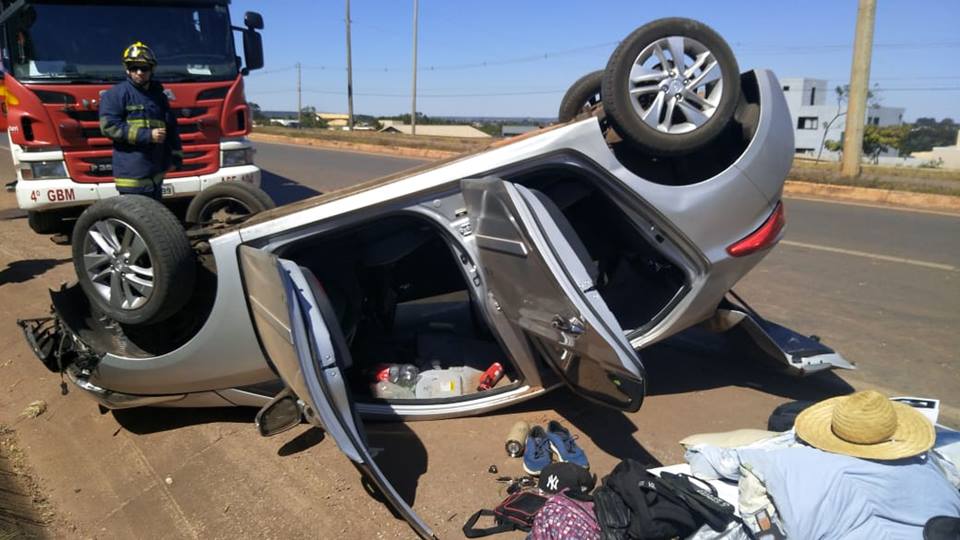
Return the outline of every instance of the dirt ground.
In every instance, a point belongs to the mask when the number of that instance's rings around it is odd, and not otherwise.
[[[0,531],[18,526],[16,535],[95,538],[411,538],[412,530],[364,487],[359,473],[322,432],[304,425],[272,439],[259,438],[252,424],[254,409],[139,409],[101,414],[92,400],[74,389],[61,396],[59,376],[46,370],[28,349],[15,323],[17,318],[44,315],[50,302],[46,290],[73,276],[68,249],[30,232],[10,193],[1,193],[0,206],[0,425],[7,426],[3,440],[16,446],[25,474],[5,474],[0,458],[0,479],[14,478],[17,487],[0,483],[1,506],[23,508],[21,521],[0,522]],[[492,507],[504,497],[503,487],[487,469],[495,464],[502,475],[521,475],[520,461],[506,457],[502,441],[515,420],[542,423],[558,419],[575,432],[592,463],[592,470],[602,477],[621,459],[630,457],[651,465],[682,461],[678,440],[692,433],[750,427],[763,429],[773,407],[790,399],[819,399],[851,390],[833,373],[801,380],[770,373],[740,359],[720,342],[681,340],[644,352],[651,385],[648,398],[639,413],[625,414],[594,406],[563,390],[504,411],[474,418],[408,423],[371,423],[366,428],[373,447],[383,449],[377,460],[398,490],[441,538],[460,538],[462,524],[476,509]],[[39,416],[23,415],[30,402],[45,401],[48,408]]]

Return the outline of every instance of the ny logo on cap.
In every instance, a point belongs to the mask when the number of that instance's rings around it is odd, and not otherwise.
[[[548,490],[556,491],[558,488],[559,480],[557,476],[552,474],[548,477],[546,485]]]

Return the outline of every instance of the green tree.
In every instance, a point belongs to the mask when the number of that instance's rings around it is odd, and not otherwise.
[[[253,122],[258,123],[265,124],[269,121],[265,114],[264,115],[260,107],[257,103],[253,102],[248,102],[248,105],[250,108]]]
[[[862,146],[864,155],[870,156],[874,164],[878,162],[879,154],[887,151],[891,149],[897,149],[902,154],[903,143],[910,130],[909,125],[877,126],[869,125],[865,126]]]
[[[904,155],[903,149],[906,138],[910,132],[910,125],[875,126],[867,124],[864,128],[862,146],[862,152],[864,156],[868,156],[874,163],[878,162],[879,155],[891,149],[897,149],[900,155]],[[844,138],[842,133],[840,140],[825,140],[824,147],[828,150],[842,153]]]
[[[327,127],[327,122],[317,116],[316,108],[312,106],[306,106],[301,109],[301,128],[317,128],[322,129]]]
[[[938,122],[933,118],[923,117],[917,119],[915,123],[910,125],[910,130],[905,139],[901,152],[903,154],[921,151],[928,151],[937,146],[949,146],[955,144],[960,125],[956,124],[952,118],[944,118]]]

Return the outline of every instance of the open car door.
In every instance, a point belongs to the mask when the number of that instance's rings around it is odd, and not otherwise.
[[[288,387],[304,404],[304,416],[334,439],[341,451],[346,454],[422,538],[434,539],[434,534],[397,492],[374,461],[368,447],[360,420],[341,369],[351,366],[350,354],[331,305],[322,287],[310,270],[261,250],[241,245],[239,253],[247,297],[256,330],[264,350],[273,366]]]
[[[461,187],[474,231],[480,265],[494,309],[501,310],[509,321],[527,335],[546,360],[575,392],[590,400],[622,410],[635,411],[640,408],[645,392],[645,371],[636,352],[630,345],[621,327],[595,287],[596,268],[581,240],[553,202],[543,194],[496,178],[461,180]]]

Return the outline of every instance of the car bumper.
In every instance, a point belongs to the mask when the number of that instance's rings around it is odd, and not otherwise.
[[[19,208],[32,211],[44,211],[52,209],[89,205],[96,201],[119,195],[113,182],[90,184],[77,183],[68,178],[44,180],[25,180],[17,182],[16,195]],[[207,175],[182,177],[166,179],[163,185],[163,198],[190,197],[211,186],[223,182],[244,182],[259,186],[261,181],[261,169],[254,164],[220,168],[217,172]]]

